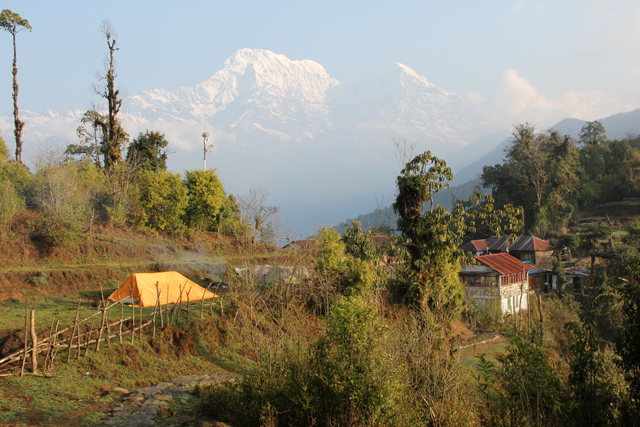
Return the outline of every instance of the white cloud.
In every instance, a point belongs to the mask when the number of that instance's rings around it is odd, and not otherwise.
[[[499,121],[506,124],[524,121],[535,123],[543,127],[552,125],[563,118],[572,117],[587,120],[594,120],[606,117],[621,112],[629,111],[635,108],[633,104],[609,97],[600,92],[580,92],[570,91],[553,98],[542,95],[540,91],[513,69],[508,69],[503,72],[500,88],[496,93],[488,97],[486,114],[500,117]]]

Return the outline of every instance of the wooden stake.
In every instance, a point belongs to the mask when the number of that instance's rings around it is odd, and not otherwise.
[[[77,344],[77,348],[76,359],[78,360],[80,359],[81,347],[81,339],[80,328],[80,324],[78,324]]]
[[[540,335],[543,340],[544,336],[544,332],[543,321],[544,323],[543,316],[543,310],[541,300],[541,296],[542,295],[538,294],[538,307],[540,319]]]
[[[158,307],[158,299],[156,299],[156,303],[154,307],[153,318],[152,316],[153,332],[152,337],[155,338],[156,332],[156,318]]]
[[[134,301],[133,294],[133,288],[132,284],[129,284],[130,292],[131,303],[132,317],[132,326],[131,343],[135,342],[134,341],[135,333],[135,307],[133,301]]]
[[[169,284],[167,284],[167,326],[169,326],[170,322],[170,317],[171,313],[170,309],[169,296],[170,293]]]
[[[105,328],[106,314],[106,302],[105,302],[103,290],[101,284],[101,297],[103,310],[102,308],[102,316],[98,338],[96,343],[96,347],[95,351],[98,352],[103,330]],[[108,332],[107,335],[108,337]]]
[[[191,287],[187,292],[187,321],[191,320],[190,319],[190,297]],[[185,285],[186,287],[186,284]]]
[[[56,319],[52,318],[52,322],[50,328],[49,340],[49,344],[47,348],[47,352],[44,359],[44,364],[43,369],[44,371],[48,371],[48,361],[51,354],[53,350],[52,346],[52,342],[54,330],[53,331],[55,320]]]
[[[85,352],[84,357],[87,357],[90,345],[91,338],[96,317],[95,316],[92,320],[91,326],[87,335],[87,338],[85,348]]]
[[[32,352],[32,373],[35,374],[37,373],[37,367],[38,365],[37,360],[37,356],[36,352],[38,340],[37,339],[35,327],[35,309],[31,309],[31,326]]]
[[[79,314],[80,304],[81,300],[79,300],[76,314],[73,327],[72,332],[71,338],[69,339],[68,346],[68,352],[67,363],[69,363],[71,358],[71,351],[72,345],[76,330],[77,325],[79,318]]]
[[[21,372],[20,377],[24,377],[24,370],[26,362],[27,353],[28,345],[28,337],[27,333],[28,327],[28,302],[26,302],[25,305],[25,325],[24,346],[24,351],[23,355]]]
[[[50,358],[49,365],[49,370],[53,370],[53,363],[56,356],[58,352],[58,348],[57,341],[58,334],[59,320],[56,320],[55,329],[55,335],[54,335],[52,344],[53,348],[52,354]]]
[[[204,291],[202,296],[201,303],[200,319],[203,319],[203,311],[204,305],[205,293]]]
[[[528,312],[528,331],[531,332],[531,304],[530,295],[531,294],[527,293]]]
[[[142,341],[142,305],[140,300],[139,302],[139,322],[140,326],[139,333],[139,340]]]
[[[158,297],[159,313],[161,324],[161,328],[164,329],[164,322],[162,306],[160,299],[161,295],[161,290],[159,290]]]
[[[180,286],[180,295],[179,300],[177,313],[177,317],[176,321],[179,321],[179,317],[181,313],[181,309],[183,298],[183,293],[184,287]],[[185,288],[187,283],[188,282],[185,282]]]

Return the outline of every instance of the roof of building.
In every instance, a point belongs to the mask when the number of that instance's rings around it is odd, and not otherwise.
[[[529,268],[528,273],[531,274],[535,274],[548,273],[548,270],[546,270],[535,264],[534,264],[530,261],[523,261],[528,267]]]
[[[512,244],[509,248],[510,251],[525,251],[530,252],[547,251],[551,251],[552,248],[549,241],[538,238],[534,236],[521,236],[518,241]]]
[[[473,240],[465,243],[459,246],[459,250],[460,249],[466,252],[472,252],[476,253],[479,252],[483,252],[487,250],[487,244],[485,239],[480,239],[476,240]]]
[[[373,240],[375,246],[378,247],[386,246],[390,242],[390,238],[386,236],[378,235],[380,236],[372,236],[372,240]]]
[[[480,263],[486,265],[503,274],[511,274],[520,273],[523,271],[528,271],[531,267],[518,259],[506,253],[495,253],[497,254],[477,255],[474,258]]]
[[[498,251],[498,252],[502,251],[507,248],[510,244],[510,240],[508,236],[492,236],[486,239],[486,243],[489,251],[493,252],[494,251]]]

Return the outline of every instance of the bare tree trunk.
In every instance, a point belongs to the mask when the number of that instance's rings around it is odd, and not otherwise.
[[[25,123],[19,120],[18,101],[18,94],[19,90],[17,82],[17,59],[16,42],[15,33],[12,33],[13,37],[13,48],[14,52],[12,72],[13,78],[13,93],[14,115],[14,134],[16,142],[16,149],[15,154],[17,163],[21,163],[22,146],[21,133]]]

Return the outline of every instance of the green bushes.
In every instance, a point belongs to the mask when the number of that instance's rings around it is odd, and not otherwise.
[[[186,223],[193,227],[205,229],[217,227],[221,221],[220,220],[224,207],[228,203],[223,186],[216,174],[214,170],[196,170],[185,172],[184,185],[187,191],[188,202],[185,213]]]
[[[402,425],[407,413],[402,410],[405,396],[403,392],[401,367],[395,365],[387,347],[387,332],[370,305],[361,297],[342,297],[334,306],[327,320],[327,331],[314,343],[309,346],[302,346],[300,342],[285,347],[281,355],[270,363],[261,365],[247,373],[238,385],[228,384],[215,386],[203,391],[200,411],[238,426],[279,425],[285,426],[334,425],[369,425],[373,426]]]
[[[484,356],[480,356],[480,365],[481,373],[478,378],[486,406],[480,415],[486,425],[518,426],[541,425],[549,426],[563,425],[562,418],[567,400],[563,379],[557,365],[541,345],[539,338],[513,329],[509,334],[509,350],[497,366],[490,362]]]
[[[184,218],[188,202],[187,189],[183,186],[180,175],[162,171],[156,172],[149,170],[140,171],[139,224],[153,231],[162,231],[172,233],[182,233],[185,229]]]
[[[25,203],[24,199],[20,197],[12,182],[8,180],[2,179],[0,182],[0,227],[7,227],[12,218],[20,212],[24,207]]]

